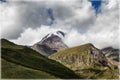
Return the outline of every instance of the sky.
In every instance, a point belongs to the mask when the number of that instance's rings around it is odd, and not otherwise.
[[[88,0],[90,1],[92,6],[95,10],[97,14],[100,12],[100,8],[101,6],[102,0]]]
[[[56,0],[7,0],[0,0],[0,16],[1,34],[1,38],[5,38],[17,44],[24,45],[32,45],[39,41],[45,36],[49,33],[55,32],[59,30],[65,32],[66,34],[65,38],[62,40],[70,47],[81,45],[87,43],[91,43],[97,47],[98,48],[104,48],[110,46],[115,48],[119,48],[119,4],[119,0]]]

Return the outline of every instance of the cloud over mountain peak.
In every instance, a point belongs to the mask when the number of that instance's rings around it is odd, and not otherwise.
[[[99,8],[101,9],[101,12],[96,15],[95,9],[93,7],[92,9],[92,4],[90,1],[86,0],[72,0],[74,1],[66,0],[57,0],[59,1],[51,0],[43,0],[37,1],[39,0],[29,1],[26,0],[18,1],[9,0],[5,3],[0,5],[1,14],[0,12],[1,21],[0,24],[2,24],[2,37],[10,40],[16,43],[20,44],[29,45],[33,44],[37,41],[39,41],[42,37],[51,32],[57,31],[60,30],[66,32],[65,40],[64,40],[68,46],[74,46],[89,42],[100,48],[102,48],[108,46],[118,47],[118,43],[119,41],[118,37],[119,16],[119,7],[117,1],[118,0],[111,1],[113,0],[104,0]]]

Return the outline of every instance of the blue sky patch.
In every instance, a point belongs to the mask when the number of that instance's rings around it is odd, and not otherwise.
[[[99,13],[100,12],[100,8],[102,1],[103,0],[89,0],[92,4],[93,8],[95,9],[96,13]]]

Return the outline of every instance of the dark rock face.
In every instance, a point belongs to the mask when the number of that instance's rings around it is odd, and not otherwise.
[[[100,50],[105,54],[105,56],[112,59],[116,61],[119,61],[119,56],[120,52],[119,49],[115,49],[111,47],[107,47]]]
[[[65,33],[61,31],[58,31],[55,33],[60,34],[64,37],[65,35]]]
[[[108,47],[101,49],[103,52],[104,53],[108,54],[106,53],[118,52],[119,50],[120,49],[116,49],[111,47]]]
[[[47,46],[53,50],[58,51],[62,49],[67,48],[67,46],[65,45],[60,37],[56,35],[52,34],[51,36],[37,44],[41,44]]]
[[[37,51],[41,53],[46,56],[48,56],[58,51],[63,49],[68,48],[66,44],[65,45],[62,39],[59,35],[63,36],[64,38],[64,33],[59,31],[57,31],[55,35],[54,33],[46,35],[41,41],[33,45],[32,48]]]

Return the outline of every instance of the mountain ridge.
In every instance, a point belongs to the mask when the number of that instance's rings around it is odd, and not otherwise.
[[[17,45],[5,39],[3,39],[1,40],[2,44],[1,46],[2,52],[2,78],[14,78],[16,79],[20,75],[19,79],[20,78],[41,78],[45,79],[45,77],[52,78],[52,79],[57,78],[72,79],[76,78],[77,79],[118,79],[119,72],[118,71],[118,67],[117,67],[111,64],[115,62],[110,60],[112,59],[107,58],[103,52],[99,49],[95,47],[92,43],[89,43],[74,47],[70,48],[63,49],[47,57],[43,55],[42,55],[29,47],[20,45]],[[21,73],[27,74],[26,75],[26,76],[22,75]],[[27,76],[29,74],[34,75],[32,76]],[[118,63],[114,63],[117,65],[118,65]],[[35,71],[33,70],[37,70],[37,72]],[[14,73],[18,72],[17,73],[17,74]],[[20,70],[21,69],[23,70]],[[8,75],[10,76],[7,76]]]
[[[107,47],[100,50],[105,54],[106,57],[110,58],[115,61],[119,62],[120,58],[119,59],[120,51],[120,50],[112,47]]]
[[[104,58],[105,59],[104,54],[102,54],[102,52],[93,46],[91,43],[88,43],[80,46],[82,46],[72,47],[72,48],[68,48],[69,49],[62,50],[58,52],[51,55],[49,58],[51,58],[51,59],[55,57],[55,58],[61,57],[61,58],[67,59],[69,57],[69,58],[71,57],[72,58],[73,56],[76,56],[76,57],[79,56],[78,58],[82,56],[82,57],[84,57],[84,59],[86,59],[90,57],[92,59],[92,57],[96,59],[100,58],[101,59],[101,58]],[[87,60],[87,61],[90,61],[90,60]],[[76,61],[73,61],[76,62]],[[82,65],[82,66],[84,66]],[[65,57],[66,56],[66,57]],[[90,56],[91,56],[91,57]],[[77,58],[76,58],[77,59]],[[74,59],[75,60],[75,59]],[[86,61],[85,61],[86,62]],[[78,62],[79,63],[79,62]]]
[[[118,66],[116,69],[116,66],[112,65],[110,62],[102,52],[102,51],[95,47],[93,44],[89,43],[88,44],[84,44],[80,46],[69,48],[68,48],[64,50],[62,50],[53,54],[49,56],[49,58],[57,61],[69,68],[76,72],[78,75],[83,76],[85,76],[82,78],[89,79],[113,79],[113,78],[117,79],[119,75],[118,72]]]

